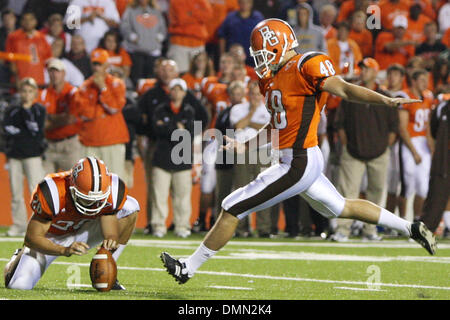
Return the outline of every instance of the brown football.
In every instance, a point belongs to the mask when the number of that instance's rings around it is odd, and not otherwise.
[[[90,266],[90,276],[93,287],[97,290],[102,292],[106,292],[110,290],[116,282],[117,272],[117,268],[115,260],[114,260],[110,251],[102,247],[101,247],[93,257]]]

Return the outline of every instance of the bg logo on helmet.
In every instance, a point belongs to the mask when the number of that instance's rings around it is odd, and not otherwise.
[[[264,40],[268,41],[269,45],[272,46],[279,44],[279,40],[276,35],[276,33],[267,26],[265,26],[260,29],[259,30]]]
[[[82,171],[83,171],[84,167],[83,166],[83,162],[79,162],[72,170],[72,174],[75,179],[77,178],[79,173]]]

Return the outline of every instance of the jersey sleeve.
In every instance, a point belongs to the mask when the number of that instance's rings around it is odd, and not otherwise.
[[[336,74],[335,68],[330,57],[325,54],[318,52],[308,52],[302,56],[299,60],[298,65],[298,69],[302,78],[304,79],[306,90],[311,94],[317,93],[322,90],[323,83],[326,78],[333,76]]]
[[[104,215],[113,214],[115,214],[122,209],[126,201],[128,193],[128,189],[127,187],[121,178],[119,178],[116,174],[112,174],[111,193],[111,197],[112,205],[111,209],[106,212],[104,212]]]
[[[50,190],[46,181],[44,180],[36,186],[32,194],[31,199],[30,206],[34,214],[43,219],[48,220],[52,220],[55,213],[54,205]]]

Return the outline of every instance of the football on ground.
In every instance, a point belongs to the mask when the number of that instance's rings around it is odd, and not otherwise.
[[[114,260],[110,251],[102,247],[101,247],[93,257],[91,261],[90,268],[90,276],[92,285],[95,289],[99,291],[104,292],[110,291],[116,281],[117,273],[117,266],[115,260]]]

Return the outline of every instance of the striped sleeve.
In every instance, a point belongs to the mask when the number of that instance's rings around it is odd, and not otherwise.
[[[111,190],[113,210],[115,212],[119,211],[123,206],[126,200],[128,192],[128,190],[125,184],[121,178],[117,175],[116,174],[112,174]]]
[[[58,189],[53,179],[47,176],[43,181],[39,183],[32,195],[32,199],[30,205],[34,213],[40,217],[47,220],[52,220],[60,211],[60,202]]]

